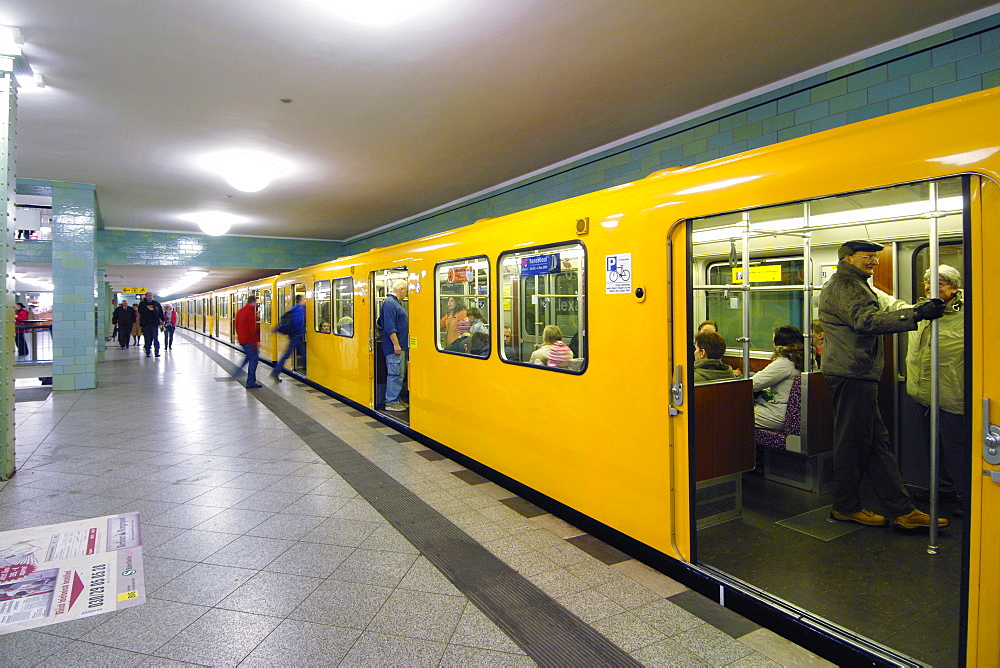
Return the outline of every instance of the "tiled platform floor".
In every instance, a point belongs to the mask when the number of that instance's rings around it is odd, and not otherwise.
[[[451,582],[270,409],[227,375],[210,349],[235,362],[241,356],[230,348],[179,330],[174,350],[146,359],[138,350],[109,348],[95,390],[54,393],[43,401],[16,403],[18,474],[0,487],[0,531],[127,511],[141,512],[148,602],[131,610],[0,636],[0,662],[4,665],[534,665],[546,648],[516,643]],[[272,393],[269,405],[295,406],[395,479],[557,603],[643,665],[829,666],[804,650],[713,603],[468,470],[338,402],[288,379],[253,392]]]

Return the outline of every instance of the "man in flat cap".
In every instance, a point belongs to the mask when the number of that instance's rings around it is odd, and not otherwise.
[[[928,300],[915,307],[889,309],[889,299],[881,299],[868,281],[878,263],[882,245],[866,241],[847,241],[838,250],[839,265],[836,272],[823,287],[819,301],[819,317],[824,329],[823,371],[832,390],[834,418],[834,462],[836,487],[831,518],[871,526],[884,526],[887,518],[863,507],[859,488],[863,478],[868,478],[883,508],[895,527],[905,529],[928,528],[931,517],[916,508],[902,481],[889,437],[878,408],[878,384],[884,367],[883,334],[915,330],[919,321],[940,318],[944,312],[944,303],[939,299]],[[948,520],[939,517],[938,526],[948,526]]]

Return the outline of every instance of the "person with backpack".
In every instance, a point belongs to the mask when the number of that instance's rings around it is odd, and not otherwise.
[[[286,349],[274,366],[270,375],[275,382],[282,382],[280,376],[284,368],[284,364],[294,351],[298,351],[300,356],[304,359],[306,353],[304,340],[306,323],[305,302],[307,298],[303,295],[298,295],[294,306],[283,315],[274,331],[288,336],[289,340]]]

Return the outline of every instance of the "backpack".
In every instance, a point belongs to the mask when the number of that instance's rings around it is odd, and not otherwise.
[[[293,316],[292,309],[290,309],[284,313],[280,319],[278,324],[274,331],[281,334],[291,335],[293,331]]]

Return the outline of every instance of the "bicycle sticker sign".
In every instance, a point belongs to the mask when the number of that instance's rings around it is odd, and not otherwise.
[[[631,271],[631,253],[626,253],[606,256],[606,294],[630,294],[632,290]]]

